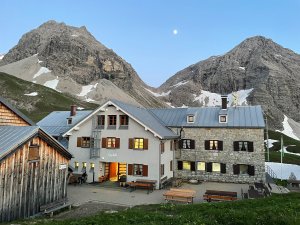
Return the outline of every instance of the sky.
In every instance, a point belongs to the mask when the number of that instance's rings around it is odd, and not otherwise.
[[[221,55],[227,52],[244,40],[249,37],[260,35],[270,38],[279,44],[300,54],[300,0],[156,0],[87,0],[83,1],[75,0],[53,0],[49,1],[31,0],[0,0],[0,53],[5,53],[17,44],[22,35],[49,20],[54,20],[78,27],[85,26],[95,37],[99,41],[107,47],[114,50],[121,57],[131,64],[145,83],[154,87],[158,87],[177,72],[190,65],[215,55]]]

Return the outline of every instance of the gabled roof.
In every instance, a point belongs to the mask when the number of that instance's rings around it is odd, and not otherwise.
[[[40,128],[37,126],[0,126],[0,161],[8,155],[19,147],[26,143],[31,139],[36,136],[40,137],[44,140],[51,146],[52,146],[63,155],[68,158],[70,159],[72,156],[68,151],[51,136],[45,132]]]
[[[37,125],[34,122],[21,112],[13,106],[5,99],[0,96],[0,102],[3,104],[17,115],[20,117],[30,125],[32,126]]]
[[[209,127],[246,128],[264,128],[265,126],[262,109],[261,106],[238,106],[234,107],[230,107],[226,110],[226,114],[228,119],[227,123],[219,123],[219,115],[223,114],[221,108],[222,107],[206,107],[184,108],[179,108],[157,109],[150,109],[150,111],[163,121],[166,126],[171,127]],[[195,119],[194,123],[187,123],[187,115],[195,115]]]
[[[63,134],[72,128],[79,122],[93,112],[91,110],[87,110],[85,111],[77,111],[75,116],[70,117],[70,111],[55,111],[51,113],[37,123],[40,126],[48,133],[53,136],[59,136]],[[72,118],[72,122],[71,124],[67,124],[67,118]]]
[[[111,105],[115,106],[116,108],[126,114],[131,118],[151,132],[156,136],[162,139],[175,138],[179,136],[176,134],[170,129],[165,126],[162,121],[159,120],[152,112],[147,109],[140,107],[121,102],[122,101],[114,100],[110,100],[95,110],[90,114],[83,119],[77,124],[64,133],[66,134],[62,135],[64,136],[68,135],[75,127],[79,126],[91,118],[100,111],[104,110],[106,106]]]

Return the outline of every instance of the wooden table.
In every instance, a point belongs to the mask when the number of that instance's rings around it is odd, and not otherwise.
[[[188,203],[193,203],[193,198],[195,197],[196,191],[189,189],[175,189],[173,188],[163,194],[165,196],[165,200],[168,201],[176,201]]]
[[[203,200],[205,200],[209,202],[212,201],[230,201],[237,200],[237,192],[220,191],[216,190],[207,190],[203,196]]]
[[[135,182],[128,182],[125,184],[129,185],[130,189],[131,192],[135,190],[137,189],[135,188],[142,188],[147,189],[147,194],[149,194],[151,190],[152,193],[153,191],[155,186],[151,183],[147,183]]]

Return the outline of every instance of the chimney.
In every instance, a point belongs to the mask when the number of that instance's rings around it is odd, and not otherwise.
[[[223,95],[221,96],[222,104],[222,109],[225,110],[227,109],[227,95]]]
[[[71,105],[70,116],[75,116],[76,115],[76,111],[77,107],[76,105]]]

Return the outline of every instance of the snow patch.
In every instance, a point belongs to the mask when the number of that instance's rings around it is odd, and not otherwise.
[[[59,82],[58,77],[56,79],[47,81],[44,83],[44,86],[48,87],[52,89],[56,90],[56,88]]]
[[[270,139],[266,140],[265,141],[266,146],[268,143],[269,148],[272,148],[273,147],[273,143],[278,142],[278,140]]]
[[[180,108],[188,108],[188,105],[187,107],[184,103]]]
[[[282,122],[283,126],[283,131],[275,130],[282,133],[296,140],[300,140],[294,133],[292,127],[289,125],[288,120],[289,119],[285,114],[284,117],[284,121]]]
[[[279,54],[275,54],[275,57],[279,57],[279,58],[283,56]]]
[[[244,70],[245,70],[245,67],[239,67],[239,69]]]
[[[90,92],[97,87],[98,83],[94,84],[96,85],[90,85],[82,86],[82,88],[81,93],[77,94],[77,96],[83,97],[85,96]]]
[[[39,76],[45,73],[48,73],[52,71],[50,70],[49,69],[45,67],[41,67],[37,73],[33,75],[33,79],[34,79]]]
[[[207,91],[202,90],[200,95],[198,96],[194,95],[194,101],[198,101],[203,104],[202,105],[207,107],[220,106],[221,104],[221,95],[217,93],[214,93]],[[228,99],[229,103],[228,104],[229,106],[242,105],[248,105],[247,101],[246,99],[253,90],[253,88],[245,90],[240,90],[236,92],[234,92],[228,95]]]
[[[80,35],[75,34],[70,35],[73,37],[78,37]]]
[[[83,110],[85,108],[81,107],[77,107],[78,110]]]
[[[23,95],[30,96],[37,96],[38,94],[38,92],[31,92],[33,93],[25,94]]]
[[[180,82],[174,85],[170,86],[171,87],[177,88],[178,87],[186,84],[190,81],[180,81]]]
[[[271,168],[275,173],[279,179],[288,179],[292,171],[293,172],[299,180],[300,177],[300,166],[292,164],[284,164],[283,162],[281,166],[281,163],[269,162],[265,162],[265,164]]]
[[[4,58],[4,54],[0,54],[0,60],[2,60]]]
[[[86,98],[85,101],[88,102],[94,102],[96,101],[90,98]]]
[[[167,96],[171,93],[171,91],[159,93],[156,93],[146,88],[145,87],[146,90],[156,97],[160,97]]]

